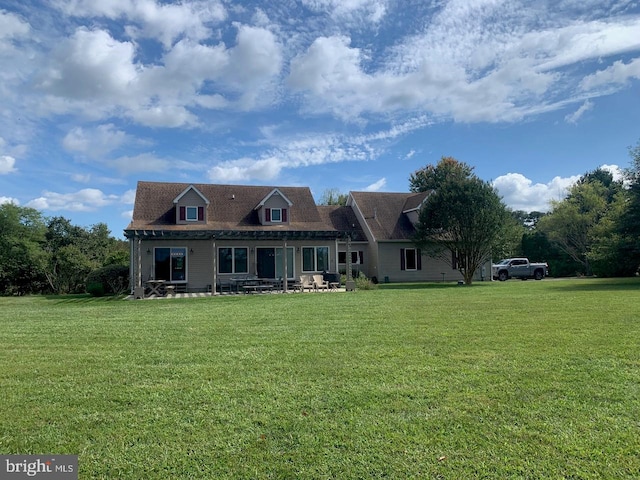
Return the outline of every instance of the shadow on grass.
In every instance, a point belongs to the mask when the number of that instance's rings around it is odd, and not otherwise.
[[[640,290],[640,278],[636,277],[630,278],[600,278],[588,277],[590,278],[558,279],[563,281],[553,282],[554,286],[562,290],[573,291],[636,291]]]
[[[88,294],[69,294],[67,295],[45,295],[43,296],[46,300],[53,301],[59,304],[77,304],[100,303],[116,301],[124,299],[125,295],[94,297]]]

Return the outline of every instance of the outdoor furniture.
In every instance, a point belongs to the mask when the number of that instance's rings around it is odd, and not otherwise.
[[[314,283],[312,277],[308,275],[301,275],[300,278],[300,287],[302,292],[306,291],[304,290],[308,288],[310,292],[315,289]]]
[[[145,285],[149,290],[148,296],[154,295],[159,296],[165,296],[165,291],[164,286],[166,282],[165,280],[149,280],[145,282]]]
[[[245,294],[252,293],[263,293],[267,291],[271,291],[273,289],[273,285],[269,284],[251,284],[249,285],[243,285],[242,289],[243,288],[245,292]]]
[[[337,291],[340,286],[340,282],[329,282],[329,289],[332,291]]]
[[[315,290],[321,290],[319,289],[327,290],[328,292],[329,286],[329,282],[325,280],[324,279],[322,275],[313,275],[313,283]]]

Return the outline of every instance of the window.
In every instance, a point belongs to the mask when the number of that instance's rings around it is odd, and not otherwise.
[[[329,247],[303,247],[302,252],[302,270],[306,272],[310,272],[329,271]]]
[[[198,218],[197,213],[197,207],[189,206],[187,207],[186,208],[186,220],[189,221],[197,221]]]
[[[362,264],[364,263],[363,258],[363,251],[351,251],[351,263],[354,264]],[[346,264],[346,252],[339,252],[338,255],[338,263],[341,264]]]
[[[179,206],[179,221],[204,221],[204,206]]]
[[[421,253],[420,249],[408,248],[410,249],[400,249],[401,257],[401,270],[412,271],[421,270]]]
[[[281,208],[265,208],[265,222],[272,222],[276,223],[287,222],[287,209]]]
[[[187,249],[182,247],[177,248],[155,248],[154,255],[154,275],[156,280],[163,280],[171,282],[183,282],[187,280],[186,275],[186,255]]]
[[[218,273],[248,273],[248,248],[244,247],[226,247],[218,249],[219,258],[218,259]]]

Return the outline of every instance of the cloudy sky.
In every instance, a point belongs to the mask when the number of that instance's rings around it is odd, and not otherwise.
[[[631,165],[627,148],[640,140],[640,5],[638,0],[275,0],[267,2],[219,0],[169,2],[153,0],[0,0],[0,201],[37,208],[47,216],[63,216],[84,227],[104,221],[118,237],[129,222],[137,180],[309,186],[317,199],[330,187],[342,191],[408,191],[409,174],[448,155],[474,166],[479,177],[493,182],[509,207],[525,210],[546,210],[578,176],[601,166],[616,171]]]

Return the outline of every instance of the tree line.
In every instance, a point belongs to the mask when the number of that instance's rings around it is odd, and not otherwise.
[[[548,261],[553,276],[591,275],[606,276],[629,276],[638,274],[640,266],[640,142],[630,149],[631,166],[625,170],[622,180],[615,180],[610,172],[600,169],[586,173],[569,190],[564,199],[552,202],[549,213],[512,211],[506,207],[491,184],[477,177],[470,166],[451,157],[444,157],[435,165],[429,165],[411,174],[409,181],[411,192],[430,192],[421,212],[414,242],[428,254],[439,257],[460,271],[466,283],[471,283],[474,274],[487,257],[496,259],[514,256],[525,256],[534,261]],[[6,203],[0,206],[0,295],[20,295],[34,293],[80,293],[85,291],[87,276],[92,272],[104,267],[129,264],[128,242],[112,237],[105,223],[98,223],[88,228],[73,225],[68,219],[58,216],[49,218],[32,208]],[[347,196],[333,189],[325,194],[320,204],[344,204]]]
[[[605,277],[637,275],[640,268],[640,142],[630,149],[631,166],[624,170],[623,179],[615,179],[610,172],[600,168],[586,173],[569,189],[565,198],[551,203],[549,212],[536,212],[514,211],[507,208],[492,185],[473,174],[473,167],[452,157],[444,157],[435,165],[428,165],[411,174],[409,183],[411,192],[429,192],[428,200],[423,205],[416,228],[415,244],[429,255],[439,258],[452,267],[459,270],[467,284],[471,283],[477,270],[482,267],[487,258],[528,257],[531,261],[547,261],[553,276],[595,275]],[[343,204],[347,197],[331,188],[321,199],[322,204]]]
[[[0,294],[4,295],[84,293],[86,289],[86,279],[91,272],[100,268],[112,265],[129,265],[129,249],[126,241],[113,238],[105,223],[98,223],[88,228],[73,225],[69,220],[63,217],[46,217],[36,209],[5,203],[0,206]]]

